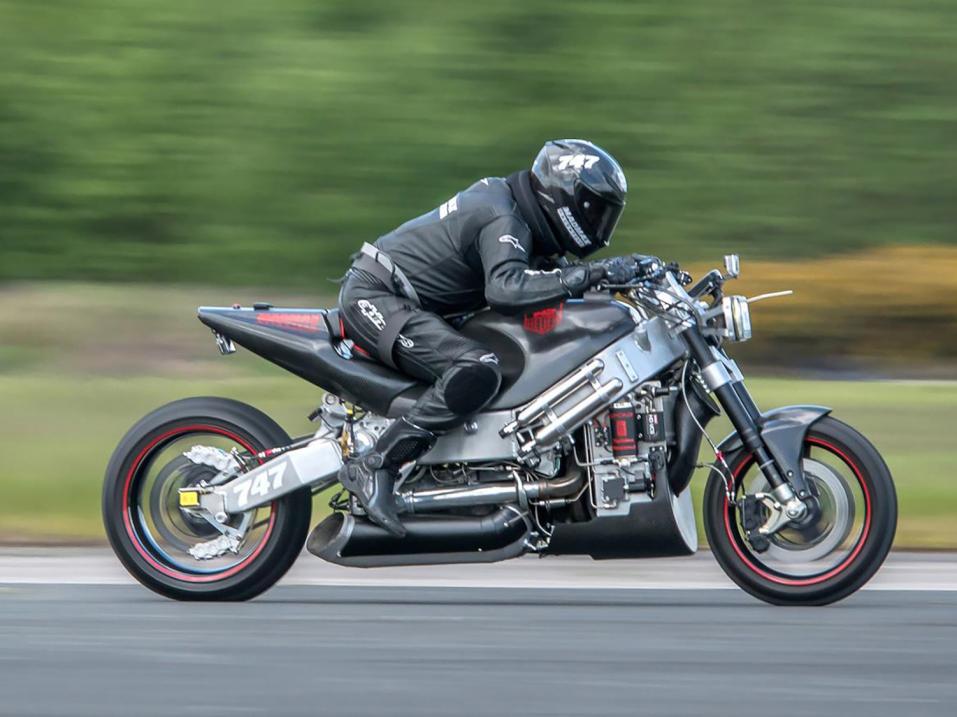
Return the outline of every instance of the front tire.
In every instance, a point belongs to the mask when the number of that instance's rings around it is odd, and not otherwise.
[[[821,515],[813,524],[790,532],[787,528],[771,538],[771,547],[761,551],[754,549],[745,536],[738,507],[727,500],[726,479],[716,464],[711,472],[704,495],[704,526],[713,554],[726,574],[740,587],[757,598],[776,605],[825,605],[842,599],[860,589],[881,568],[893,541],[897,520],[897,498],[890,471],[874,446],[855,429],[828,415],[812,425],[806,436],[804,450],[805,471],[822,507]],[[768,489],[752,457],[746,448],[724,458],[730,468],[736,502],[745,494]]]
[[[106,471],[102,502],[104,525],[113,550],[131,575],[146,587],[169,598],[184,600],[247,600],[263,592],[280,579],[296,559],[304,544],[311,517],[311,496],[307,488],[287,495],[250,516],[249,536],[236,555],[228,554],[211,561],[194,560],[186,551],[188,546],[219,534],[214,529],[177,509],[177,488],[207,476],[209,469],[188,463],[181,453],[194,442],[201,445],[215,444],[227,451],[232,447],[249,455],[291,442],[285,431],[264,413],[248,405],[223,398],[191,398],[170,403],[145,416],[125,435],[111,457]]]

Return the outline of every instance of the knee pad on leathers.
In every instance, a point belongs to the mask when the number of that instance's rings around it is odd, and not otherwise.
[[[469,416],[480,410],[497,394],[501,381],[501,374],[497,357],[492,353],[481,351],[469,351],[458,358],[442,378],[442,395],[449,410],[460,416]]]

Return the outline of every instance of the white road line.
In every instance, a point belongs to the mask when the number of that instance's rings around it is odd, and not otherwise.
[[[347,568],[326,563],[304,552],[281,584],[327,586],[546,588],[661,589],[737,589],[723,573],[708,552],[704,551],[692,557],[645,560],[595,561],[582,557],[538,558],[530,557],[492,564],[396,567],[369,569]],[[0,584],[130,584],[134,582],[108,549],[70,548],[0,548]],[[928,590],[957,591],[957,553],[893,553],[882,569],[866,588],[873,590]]]

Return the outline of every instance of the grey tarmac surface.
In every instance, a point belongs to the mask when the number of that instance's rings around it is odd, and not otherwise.
[[[874,587],[826,609],[768,607],[738,590],[712,586],[708,554],[686,560],[603,563],[576,560],[520,561],[498,566],[471,566],[405,573],[405,579],[375,571],[347,571],[352,579],[306,555],[286,581],[254,602],[239,604],[184,604],[162,599],[109,570],[109,556],[99,551],[0,550],[0,714],[5,715],[533,715],[954,715],[957,697],[957,591],[949,589],[957,559],[947,555],[894,555]],[[78,569],[56,577],[65,555]],[[645,570],[646,586],[634,575]],[[517,586],[500,586],[511,577]]]

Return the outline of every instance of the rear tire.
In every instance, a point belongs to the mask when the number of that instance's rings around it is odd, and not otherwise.
[[[289,494],[269,505],[269,521],[264,521],[263,536],[246,557],[221,570],[207,569],[201,561],[196,561],[194,570],[187,555],[183,561],[173,560],[152,536],[137,497],[136,486],[162,449],[181,439],[187,443],[192,434],[218,437],[242,450],[254,453],[291,442],[288,434],[266,414],[248,405],[228,399],[205,397],[180,400],[159,408],[142,419],[125,435],[112,455],[106,470],[102,501],[104,525],[111,547],[130,574],[146,587],[166,597],[181,600],[215,600],[238,601],[253,598],[271,587],[283,576],[298,556],[305,541],[311,518],[311,495],[307,488]]]
[[[768,554],[753,551],[744,537],[736,516],[738,510],[727,501],[724,477],[715,465],[705,489],[703,517],[706,535],[714,555],[723,570],[738,586],[759,599],[776,605],[825,605],[842,599],[860,589],[881,567],[891,547],[897,524],[897,498],[890,471],[874,446],[852,427],[827,415],[812,425],[805,440],[806,456],[813,450],[822,451],[846,469],[838,485],[849,486],[853,482],[862,499],[858,509],[859,534],[850,534],[833,563],[815,573],[813,567],[803,567],[793,575],[772,567],[760,560]],[[736,498],[740,498],[746,474],[757,470],[750,454],[743,449],[725,458],[735,483]],[[800,565],[800,546],[788,545],[796,559],[794,565]]]

